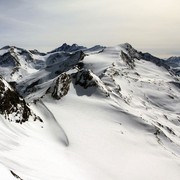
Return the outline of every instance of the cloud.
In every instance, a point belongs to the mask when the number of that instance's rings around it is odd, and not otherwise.
[[[179,47],[180,43],[180,35],[179,37],[180,26],[179,11],[180,1],[176,0],[135,0],[137,1],[129,0],[60,0],[62,1],[56,0],[8,0],[10,1],[1,0],[0,13],[0,27],[1,45],[11,44],[14,43],[28,47],[50,50],[64,42],[71,43],[79,43],[88,46],[96,44],[110,45],[114,45],[125,42],[131,43],[138,48],[157,48],[172,49],[172,52]]]
[[[9,8],[19,5],[23,3],[23,0],[7,0],[9,1],[5,0],[1,0],[1,2],[0,0],[1,4],[0,8],[3,9],[4,7]]]

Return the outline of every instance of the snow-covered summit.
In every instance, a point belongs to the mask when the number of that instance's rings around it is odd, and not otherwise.
[[[180,76],[180,57],[173,56],[169,58],[164,61],[164,63],[168,68],[169,66],[169,71],[173,74],[177,76]]]
[[[166,60],[167,62],[172,64],[172,66],[177,66],[175,67],[180,66],[180,57],[174,56],[171,57]]]

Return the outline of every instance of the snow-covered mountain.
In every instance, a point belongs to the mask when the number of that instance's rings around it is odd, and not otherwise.
[[[178,57],[174,56],[169,58],[165,61],[173,67],[177,67],[180,66],[180,57]]]
[[[176,56],[172,57],[171,57],[167,59],[165,63],[169,66],[171,67],[171,69],[172,73],[177,75],[180,76],[180,57],[174,57]]]
[[[180,180],[180,96],[179,92],[180,84],[178,71],[174,71],[179,67],[176,59],[163,60],[148,53],[143,53],[134,49],[130,44],[126,43],[113,47],[108,47],[97,45],[91,48],[87,48],[76,44],[70,45],[65,44],[47,53],[43,53],[36,50],[26,50],[21,48],[6,46],[0,49],[0,166],[0,179],[47,180],[69,179],[74,180],[133,180],[163,180]]]

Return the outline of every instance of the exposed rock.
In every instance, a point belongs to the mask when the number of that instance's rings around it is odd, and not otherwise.
[[[63,52],[61,51],[66,52],[76,52],[81,50],[85,50],[87,48],[83,46],[78,46],[77,44],[69,45],[65,43],[63,45],[55,49],[50,52],[47,53]]]
[[[7,46],[1,49],[7,49],[7,52],[5,53],[1,56],[0,57],[0,65],[4,67],[9,66],[7,67],[11,66],[16,67],[21,66],[21,63],[19,57],[23,57],[23,58],[26,62],[30,62],[34,61],[34,60],[32,56],[31,52],[24,49],[19,48],[11,46]]]
[[[152,62],[159,66],[163,66],[164,62],[164,60],[156,57],[148,53],[142,53],[141,56],[142,54],[142,59]]]
[[[130,58],[131,59],[135,59],[135,58],[139,60],[142,59],[141,52],[138,51],[132,47],[129,43],[126,43],[120,46],[123,47],[126,51]]]
[[[42,121],[39,117],[32,113],[30,109],[23,98],[4,80],[1,77],[0,79],[0,114],[4,115],[4,117],[10,121],[14,121],[18,123],[22,123],[28,121],[31,115],[31,117],[35,120],[39,119],[38,120]]]
[[[28,50],[33,54],[43,56],[45,56],[47,54],[45,53],[37,51],[39,50],[33,49],[35,50]]]
[[[81,51],[79,51],[75,53],[68,54],[67,59],[63,61],[59,60],[56,61],[56,63],[53,63],[48,65],[39,71],[37,76],[33,78],[32,78],[28,81],[22,81],[15,87],[17,88],[19,93],[24,97],[29,95],[29,94],[33,92],[36,92],[44,85],[42,84],[48,80],[53,80],[58,78],[58,76],[71,70],[77,67],[79,63],[83,60],[86,55]],[[48,86],[47,89],[49,88]],[[44,95],[43,93],[42,96]],[[56,52],[55,54],[57,54]]]
[[[124,62],[132,69],[134,69],[135,65],[134,60],[132,57],[125,53],[126,52],[121,51],[121,57]]]
[[[56,63],[64,61],[68,59],[71,55],[71,54],[64,52],[58,52],[54,53],[50,55],[49,56],[46,61],[46,64],[47,66],[52,65]]]
[[[173,81],[175,82],[172,81],[170,82],[169,83],[174,85],[180,89],[180,82],[177,82]]]
[[[114,63],[113,65],[104,70],[104,71],[100,76],[101,81],[103,82],[107,89],[110,93],[117,94],[121,96],[120,92],[121,90],[121,88],[119,84],[117,84],[114,77],[119,76],[120,76],[120,71],[115,65]]]
[[[96,82],[94,78],[93,80],[92,72],[89,70],[83,70],[85,69],[81,70],[77,73],[75,73],[73,77],[74,77],[75,81],[75,85],[77,85],[77,84],[85,88],[85,89],[89,87],[96,86],[97,84],[97,80]]]
[[[80,62],[75,66],[80,70],[84,68],[84,63],[83,62]]]
[[[173,57],[168,58],[165,62],[166,64],[172,67],[179,67],[180,65],[180,57],[173,56]]]
[[[134,61],[136,59],[140,60],[141,59],[152,62],[153,63],[157,65],[157,66],[161,66],[168,70],[172,75],[180,76],[180,71],[179,67],[180,63],[180,57],[171,57],[168,59],[167,60],[161,59],[152,55],[148,53],[143,53],[133,48],[130,44],[126,43],[124,44],[121,45],[121,46],[124,50],[125,51],[121,51],[121,55],[122,59],[126,62],[129,67],[133,68],[134,66],[133,60]]]
[[[65,96],[68,92],[70,87],[71,77],[71,76],[65,73],[62,73],[54,82],[52,86],[48,89],[47,93],[51,93],[52,97],[58,100]]]
[[[85,89],[93,87],[95,87],[94,90],[97,88],[100,92],[104,94],[108,97],[109,96],[109,92],[106,86],[101,79],[90,70],[86,69],[82,69],[76,73],[72,75],[74,79],[74,85],[79,85]]]
[[[18,62],[18,58],[15,53],[14,54],[12,49],[11,51],[6,53],[1,56],[0,57],[0,66],[5,67],[9,67],[10,66],[15,67],[20,66],[20,63]]]
[[[10,171],[13,176],[19,180],[24,180],[21,178],[15,173],[11,170],[12,171]]]

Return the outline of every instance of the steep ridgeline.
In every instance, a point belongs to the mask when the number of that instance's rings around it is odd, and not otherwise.
[[[1,113],[4,117],[10,121],[16,122],[17,123],[21,123],[25,122],[29,120],[34,120],[34,121],[38,120],[42,122],[42,120],[32,112],[32,111],[28,106],[24,99],[7,83],[4,79],[0,77],[0,115]]]
[[[130,44],[126,43],[121,46],[124,48],[124,49],[126,53],[124,53],[124,51],[121,51],[121,56],[125,61],[130,62],[129,66],[132,68],[134,67],[133,63],[133,59],[138,59],[138,60],[142,59],[148,61],[149,61],[157,65],[158,66],[164,67],[166,69],[173,75],[178,76],[180,75],[180,70],[179,72],[180,66],[180,58],[178,57],[171,57],[166,60],[156,57],[148,53],[145,53],[138,51],[131,46]]]
[[[57,52],[65,52],[70,53],[80,51],[86,50],[87,48],[83,46],[78,46],[77,44],[73,44],[72,46],[65,43],[63,45],[47,53],[49,54]]]
[[[69,45],[65,43],[63,45],[47,53],[50,54],[59,52],[64,53],[62,52],[70,53],[74,53],[78,51],[81,51],[87,54],[92,53],[98,53],[102,52],[105,48],[104,46],[97,45],[90,48],[89,48],[82,46],[78,46],[77,44]]]

